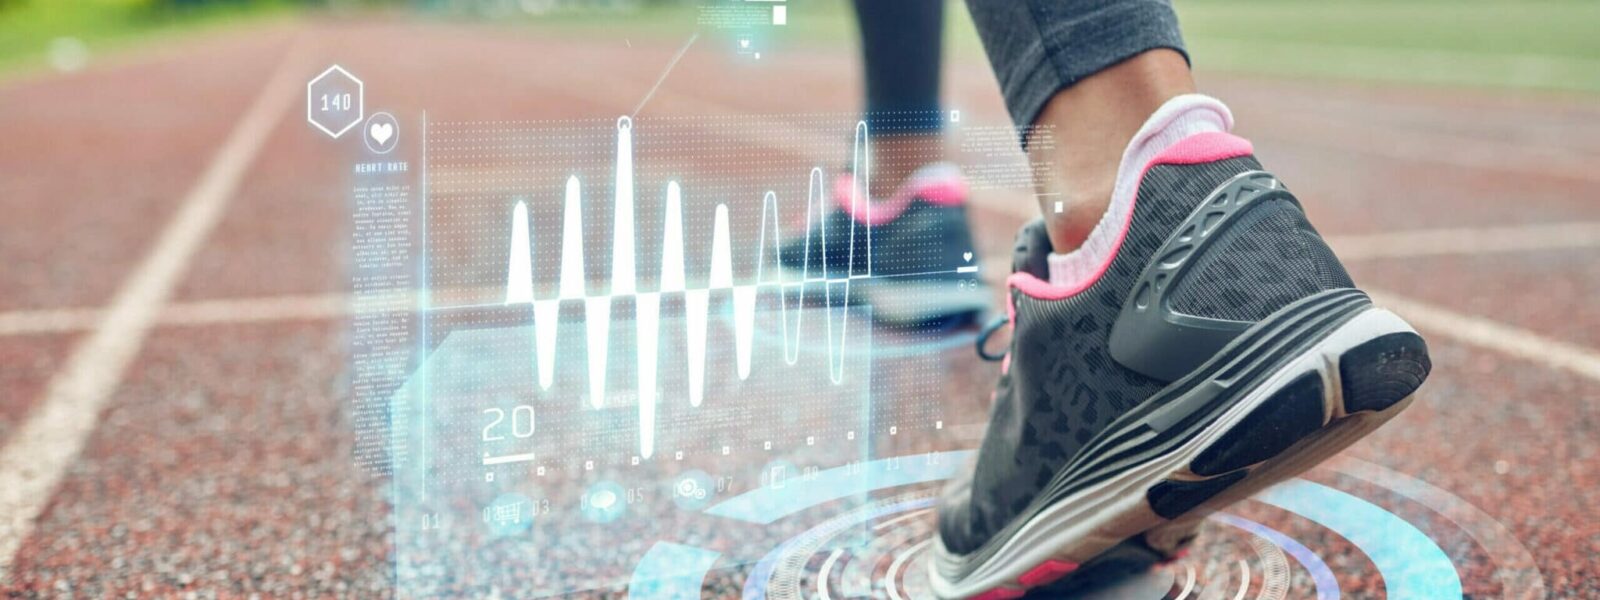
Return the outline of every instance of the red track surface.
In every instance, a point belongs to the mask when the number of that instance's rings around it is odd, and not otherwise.
[[[192,591],[222,595],[374,596],[391,586],[385,481],[352,465],[345,396],[346,324],[338,314],[309,314],[265,323],[162,324],[149,336],[19,551],[3,589],[18,595],[166,595]],[[298,81],[337,61],[363,76],[369,104],[410,120],[422,110],[459,119],[593,118],[627,112],[642,97],[675,47],[610,39],[543,39],[506,29],[383,23],[344,23],[239,32],[75,74],[33,76],[0,85],[0,313],[101,308],[144,255],[216,150],[295,43],[308,48]],[[1373,233],[1445,227],[1499,227],[1600,221],[1600,108],[1589,100],[1236,79],[1202,74],[1202,87],[1233,104],[1243,134],[1254,138],[1263,160],[1295,188],[1324,233],[1342,241]],[[1348,454],[1427,481],[1481,509],[1528,547],[1553,598],[1600,595],[1600,521],[1593,516],[1600,480],[1600,379],[1522,356],[1491,340],[1468,341],[1454,322],[1418,321],[1435,353],[1435,373],[1415,407]],[[347,139],[335,145],[302,121],[298,101],[278,122],[171,298],[172,303],[344,293],[348,288]],[[1573,346],[1554,350],[1594,362],[1600,354],[1600,245],[1580,240],[1544,250],[1461,251],[1440,256],[1363,259],[1349,265],[1359,283],[1440,309],[1487,320]],[[715,52],[691,52],[651,102],[651,115],[853,111],[858,79],[848,49],[773,55],[763,69],[736,68]],[[0,334],[0,443],[37,406],[47,383],[95,321],[82,319],[50,331]],[[951,64],[948,90],[970,120],[1004,123],[1004,112],[985,64]],[[1520,597],[1493,580],[1493,558],[1458,531],[1439,540],[1458,565],[1468,596]],[[1004,257],[1027,197],[977,199],[981,253]],[[992,367],[952,357],[959,389],[984,389]],[[1363,561],[1352,547],[1326,539],[1333,566]],[[956,413],[982,414],[981,395],[948,399]],[[1346,593],[1381,595],[1381,583],[1348,581]],[[1187,560],[1226,570],[1226,551]],[[1241,513],[1272,524],[1272,510],[1252,504]],[[1437,519],[1414,506],[1407,518]]]

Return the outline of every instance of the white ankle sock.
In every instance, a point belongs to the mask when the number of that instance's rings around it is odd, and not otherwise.
[[[1051,253],[1048,258],[1050,284],[1057,286],[1076,286],[1095,276],[1110,259],[1133,208],[1139,180],[1146,164],[1173,144],[1191,135],[1204,132],[1227,132],[1233,127],[1233,118],[1228,108],[1217,99],[1201,94],[1187,94],[1171,98],[1155,111],[1133,137],[1123,154],[1108,209],[1080,248],[1066,253]]]

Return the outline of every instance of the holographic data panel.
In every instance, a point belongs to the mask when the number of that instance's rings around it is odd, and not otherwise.
[[[393,395],[397,578],[405,596],[553,594],[583,590],[658,589],[676,576],[672,566],[654,572],[637,569],[648,553],[679,547],[694,550],[678,564],[689,570],[756,564],[773,547],[801,531],[796,525],[728,529],[729,514],[750,523],[787,506],[766,506],[760,498],[825,500],[833,513],[867,505],[879,479],[899,481],[918,472],[865,468],[875,458],[905,452],[888,448],[944,428],[940,355],[917,346],[950,337],[918,326],[878,327],[861,296],[884,279],[874,272],[875,256],[923,252],[926,248],[874,246],[866,231],[825,218],[842,206],[868,214],[864,187],[872,152],[866,126],[854,116],[791,117],[781,133],[760,117],[634,119],[526,122],[425,122],[423,132],[420,360]],[[955,252],[948,267],[950,289],[975,289],[975,271]],[[856,174],[853,185],[834,186],[843,171]]]

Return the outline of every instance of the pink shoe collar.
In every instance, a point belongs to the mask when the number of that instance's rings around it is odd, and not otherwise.
[[[969,194],[969,187],[956,164],[945,162],[928,164],[919,169],[904,182],[889,199],[866,202],[859,201],[855,195],[856,184],[853,174],[846,173],[836,179],[833,194],[840,207],[861,223],[870,226],[882,225],[898,218],[916,198],[939,206],[957,206],[965,203]]]
[[[1246,139],[1224,132],[1207,132],[1192,135],[1173,144],[1152,159],[1144,166],[1139,179],[1141,184],[1151,168],[1161,164],[1185,165],[1211,162],[1253,154],[1253,145]],[[1042,300],[1062,300],[1079,294],[1101,279],[1119,252],[1136,211],[1138,192],[1137,187],[1134,192],[1135,207],[1130,210],[1111,248],[1104,259],[1090,275],[1068,285],[1057,286],[1026,272],[1015,272],[1007,278],[1007,285],[1032,298]]]

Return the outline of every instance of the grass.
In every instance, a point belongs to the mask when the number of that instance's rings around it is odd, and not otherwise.
[[[213,2],[195,6],[177,6],[153,0],[0,0],[0,73],[46,68],[50,66],[49,54],[52,43],[61,38],[72,38],[82,43],[92,56],[112,53],[135,43],[164,35],[230,24],[266,16],[289,14],[295,4],[289,0]]]
[[[1337,79],[1589,92],[1600,92],[1600,1],[1571,0],[1177,0],[1177,7],[1195,63],[1204,70],[1318,79]],[[69,36],[83,41],[96,56],[161,34],[237,22],[266,15],[286,14],[299,4],[289,0],[213,2],[180,9],[158,0],[0,0],[0,71],[47,67],[47,51],[53,40]],[[535,17],[517,15],[514,2],[503,2],[504,13],[470,16],[490,19],[540,35],[681,40],[696,28],[696,5],[713,0],[652,1],[619,10],[565,10]],[[796,0],[790,3],[790,25],[759,32],[774,49],[853,45],[856,34],[849,3],[842,0]],[[982,45],[961,1],[951,0],[947,14],[948,53],[963,60],[982,60]],[[461,6],[461,2],[432,2],[436,5]],[[721,35],[709,32],[702,44]]]
[[[1205,70],[1280,76],[1592,92],[1600,92],[1600,2],[1577,0],[1179,0],[1176,4],[1195,63]],[[695,26],[695,2],[647,5],[632,12],[568,12],[527,19],[527,24],[542,35],[629,36],[683,39]],[[774,34],[774,42],[831,46],[855,43],[855,28],[848,2],[836,0],[791,1],[789,25]],[[948,6],[946,39],[953,57],[981,60],[983,47],[962,2],[952,1]]]
[[[1436,0],[1244,1],[1199,0],[1179,3],[1180,18],[1196,62],[1211,69],[1312,78],[1336,78],[1461,85],[1600,92],[1600,3],[1581,1]]]
[[[1288,1],[1230,1],[1200,0],[1178,4],[1185,28],[1191,35],[1208,38],[1347,45],[1367,47],[1460,52],[1466,54],[1531,54],[1600,60],[1600,3],[1586,1],[1418,0],[1345,0],[1322,2]]]

